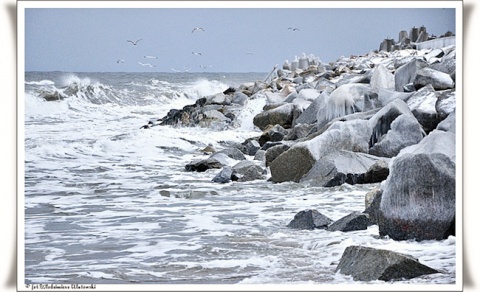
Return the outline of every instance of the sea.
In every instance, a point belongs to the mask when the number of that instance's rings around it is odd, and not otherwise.
[[[19,125],[19,134],[24,140],[24,186],[24,223],[24,242],[24,276],[26,284],[217,284],[248,285],[291,284],[294,291],[298,284],[321,289],[325,285],[379,284],[384,285],[448,285],[457,283],[458,247],[455,235],[444,240],[398,241],[378,236],[378,226],[374,225],[365,230],[348,232],[292,229],[286,226],[300,210],[314,209],[333,220],[337,220],[355,211],[364,211],[366,194],[380,184],[348,185],[326,188],[295,182],[273,183],[267,179],[248,182],[213,183],[212,179],[220,170],[209,170],[202,173],[185,171],[185,164],[209,157],[200,150],[209,145],[218,150],[262,134],[253,124],[253,117],[261,111],[265,101],[261,98],[249,100],[237,117],[234,128],[218,128],[163,126],[141,129],[147,123],[164,117],[170,109],[180,109],[202,97],[218,93],[246,82],[264,80],[268,73],[98,73],[26,72],[24,95],[19,94],[19,103],[24,103],[24,125]],[[352,244],[396,251],[416,258],[439,273],[418,277],[411,280],[356,282],[350,277],[335,271],[345,249]]]

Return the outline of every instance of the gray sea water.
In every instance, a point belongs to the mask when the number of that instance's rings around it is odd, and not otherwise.
[[[394,283],[399,284],[453,284],[456,280],[457,252],[458,248],[455,236],[441,241],[397,241],[378,237],[378,226],[372,226],[363,231],[341,232],[294,230],[286,227],[298,211],[314,208],[334,221],[354,211],[364,211],[364,194],[379,185],[375,184],[325,188],[296,183],[274,184],[265,180],[243,183],[216,184],[210,181],[219,170],[196,173],[186,172],[183,167],[193,160],[207,157],[199,150],[210,144],[219,151],[229,142],[241,142],[260,133],[252,124],[253,116],[261,110],[263,100],[251,100],[237,120],[238,128],[222,131],[208,128],[159,126],[146,130],[138,129],[150,120],[161,118],[171,109],[194,103],[197,98],[216,93],[245,82],[265,79],[265,73],[228,74],[224,73],[91,73],[27,72],[25,77],[24,114],[25,169],[24,178],[24,207],[25,243],[25,283],[146,284],[297,284],[318,285],[319,290],[325,284],[358,284],[349,277],[334,271],[345,248],[353,244],[393,250],[417,257],[419,261],[442,272]],[[45,96],[64,96],[63,100],[47,101]],[[369,284],[393,284],[376,281]]]

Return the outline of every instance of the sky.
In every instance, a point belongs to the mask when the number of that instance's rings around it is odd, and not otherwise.
[[[426,26],[428,32],[438,36],[450,31],[455,32],[455,11],[451,8],[348,8],[319,8],[315,7],[291,8],[276,8],[276,1],[270,2],[269,7],[225,8],[210,6],[202,8],[160,8],[145,6],[138,8],[126,8],[121,6],[124,2],[111,2],[107,8],[86,8],[82,6],[74,8],[25,8],[25,71],[106,72],[171,72],[175,71],[206,72],[268,72],[277,64],[281,66],[285,60],[292,60],[303,53],[316,55],[322,62],[331,62],[342,56],[362,55],[379,48],[381,41],[388,37],[397,40],[400,30],[410,31],[412,27]],[[199,30],[192,32],[194,27],[202,27],[203,31]],[[127,41],[140,40],[136,45]],[[149,63],[153,68],[139,63]],[[300,29],[294,31],[288,27]]]

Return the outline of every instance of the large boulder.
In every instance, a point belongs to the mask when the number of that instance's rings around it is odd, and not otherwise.
[[[325,156],[341,150],[347,150],[355,152],[368,152],[368,140],[371,135],[371,128],[368,120],[352,120],[344,122],[339,121],[332,124],[327,131],[312,139],[294,144],[291,148],[280,155],[270,164],[270,168],[272,176],[271,178],[273,182],[279,182],[292,181],[299,182],[302,177],[309,171],[318,160]]]
[[[437,98],[437,93],[433,87],[433,86],[429,84],[423,87],[412,95],[408,100],[407,103],[411,111],[427,133],[436,128],[438,124],[442,119],[436,110]]]
[[[359,246],[348,246],[345,250],[335,271],[343,274],[352,276],[355,281],[372,281],[376,280],[387,281],[409,279],[430,274],[438,273],[438,271],[422,264],[417,259],[410,256],[402,254],[392,251]]]
[[[446,131],[454,133],[456,133],[456,112],[454,111],[448,115],[448,117],[438,124],[436,129],[439,130]]]
[[[330,121],[335,118],[344,116],[355,112],[359,112],[363,111],[364,107],[363,103],[364,99],[364,95],[371,90],[369,85],[363,84],[358,84],[346,84],[341,86],[336,89],[330,94],[326,100],[326,122]]]
[[[395,158],[390,166],[390,174],[382,188],[383,192],[380,207],[382,218],[378,221],[380,235],[387,235],[394,240],[405,240],[414,239],[418,241],[435,239],[440,240],[454,234],[456,202],[456,196],[455,165],[447,155],[440,153],[406,153]]]
[[[254,117],[253,124],[262,130],[264,130],[270,125],[279,125],[285,128],[290,128],[292,124],[293,118],[293,113],[295,106],[289,103],[290,104],[285,104],[273,109],[262,112]]]
[[[379,89],[378,92],[378,99],[381,103],[384,106],[396,99],[399,99],[405,102],[413,95],[413,92],[401,92],[384,89]]]
[[[427,85],[432,85],[435,90],[442,90],[454,88],[455,84],[449,74],[445,73],[429,68],[422,68],[416,72],[416,75],[413,83],[416,88],[420,88]]]
[[[393,90],[395,89],[395,79],[393,74],[382,64],[380,64],[375,69],[370,81],[371,90],[374,92],[378,92],[380,89]]]
[[[329,94],[325,93],[320,94],[322,95],[318,95],[316,99],[304,110],[300,116],[293,121],[294,126],[295,125],[300,124],[314,124],[317,120],[317,114],[320,109],[326,106],[326,105],[325,101]]]
[[[375,156],[366,154],[364,153],[341,150],[328,155],[318,160],[312,168],[300,181],[311,181],[318,185],[325,187],[329,187],[338,186],[344,183],[347,183],[352,185],[357,184],[366,183],[365,178],[366,173],[369,171],[371,166],[375,164],[380,158]]]
[[[456,91],[452,90],[447,90],[440,92],[440,93],[437,99],[435,106],[436,111],[441,119],[442,119],[446,118],[449,114],[455,111],[456,107]]]
[[[287,227],[295,229],[303,229],[308,230],[319,229],[323,229],[327,228],[329,224],[334,221],[322,214],[316,210],[305,210],[297,213],[287,226]]]
[[[384,107],[369,119],[370,126],[373,130],[370,138],[370,142],[369,146],[372,147],[379,141],[383,138],[382,137],[390,131],[392,122],[400,116],[403,115],[408,115],[413,116],[407,104],[400,99],[396,99],[384,106]]]
[[[455,133],[450,131],[434,130],[428,134],[425,138],[421,140],[418,144],[412,145],[401,150],[397,157],[410,153],[416,154],[423,153],[427,154],[434,153],[440,153],[445,155],[453,162],[455,162],[456,154],[455,140],[456,136]]]
[[[390,125],[390,129],[368,150],[370,154],[382,157],[394,157],[405,147],[419,143],[424,138],[425,134],[421,126],[415,117],[410,114],[402,114],[395,119]]]
[[[290,148],[290,146],[282,143],[283,144],[276,145],[267,149],[265,153],[265,164],[267,167],[271,165],[269,164],[276,159],[279,156]]]
[[[395,90],[400,92],[404,92],[404,87],[408,84],[413,83],[417,74],[417,71],[429,65],[425,60],[415,58],[409,62],[401,66],[396,70],[394,75],[395,79]]]

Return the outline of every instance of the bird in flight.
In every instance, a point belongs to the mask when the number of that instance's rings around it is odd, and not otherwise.
[[[253,57],[253,53],[251,52],[247,52],[246,55],[252,55]]]
[[[137,63],[143,66],[147,66],[151,68],[156,67],[155,65],[151,65],[150,63],[143,63],[139,62]]]
[[[127,42],[129,42],[136,46],[138,43],[138,42],[142,40],[143,39],[139,39],[135,41],[127,40]]]
[[[158,57],[154,56],[144,56],[144,58],[151,59],[158,59]]]
[[[192,52],[192,54],[197,55],[202,55],[201,52]]]
[[[199,65],[200,68],[204,69],[214,67],[210,65],[207,66],[203,65]]]
[[[201,31],[199,30],[203,31],[205,30],[201,27],[197,27],[193,29],[192,32],[193,33],[196,31]]]
[[[119,59],[118,61],[117,59],[117,63],[124,63],[124,60],[123,59]]]
[[[290,27],[289,26],[288,30],[297,31],[299,31],[301,29]]]

